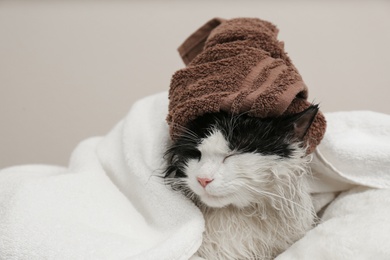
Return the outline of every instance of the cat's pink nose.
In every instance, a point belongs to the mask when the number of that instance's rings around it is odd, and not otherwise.
[[[213,181],[213,179],[206,178],[202,178],[198,177],[197,179],[200,184],[202,187],[206,187],[209,183]]]

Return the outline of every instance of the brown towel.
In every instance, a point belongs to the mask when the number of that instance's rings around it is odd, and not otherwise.
[[[175,139],[188,122],[203,114],[223,111],[234,114],[246,112],[251,116],[265,118],[301,112],[311,104],[307,100],[308,95],[307,88],[298,72],[285,52],[283,43],[277,40],[278,29],[269,22],[253,18],[241,18],[226,20],[215,18],[208,22],[194,33],[179,47],[179,51],[187,67],[176,72],[172,79],[169,94],[169,113],[167,120],[170,126],[171,139]],[[308,153],[312,152],[320,142],[325,132],[326,122],[322,113],[318,113],[309,131],[305,137],[305,142],[309,146]]]

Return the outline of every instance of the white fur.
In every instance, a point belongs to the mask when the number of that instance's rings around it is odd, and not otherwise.
[[[186,180],[189,188],[200,197],[199,206],[205,216],[206,226],[203,242],[198,252],[199,256],[209,259],[272,259],[305,234],[312,227],[314,220],[312,201],[308,192],[304,176],[307,172],[308,159],[304,150],[296,147],[296,151],[291,158],[281,158],[277,156],[265,156],[253,153],[244,153],[240,154],[229,150],[227,142],[221,132],[217,130],[204,139],[198,147],[202,155],[200,160],[190,160],[187,165],[186,172],[188,176]],[[197,182],[197,177],[214,179],[204,188]]]

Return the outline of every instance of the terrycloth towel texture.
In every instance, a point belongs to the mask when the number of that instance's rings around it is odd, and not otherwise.
[[[277,40],[278,29],[269,22],[253,18],[241,18],[226,20],[215,18],[204,25],[193,34],[179,47],[179,51],[187,67],[176,72],[172,78],[169,95],[170,100],[167,120],[170,126],[171,139],[175,139],[188,122],[203,114],[223,111],[233,114],[247,113],[252,116],[265,118],[301,112],[311,104],[306,100],[308,96],[307,88],[298,72],[285,52],[283,43]],[[305,142],[308,146],[308,153],[312,152],[320,142],[325,132],[326,124],[323,114],[319,113],[305,138]]]
[[[119,259],[166,260],[187,259],[196,252],[201,242],[204,223],[201,213],[194,205],[180,194],[172,191],[157,177],[164,166],[163,153],[170,138],[165,119],[168,103],[167,92],[138,101],[123,121],[117,124],[107,136],[100,138],[92,138],[80,143],[73,153],[68,167],[38,166],[17,166],[0,171],[0,259],[14,260],[57,259]],[[322,154],[321,160],[316,158],[311,188],[321,203],[337,191],[346,190],[357,184],[388,189],[358,188],[343,193],[326,210],[321,223],[281,255],[277,260],[348,259],[390,259],[390,223],[388,219],[390,212],[389,156],[390,116],[371,112],[329,113],[329,130],[319,148]],[[333,153],[344,156],[340,162],[331,157]],[[361,173],[365,173],[366,178],[362,178]]]

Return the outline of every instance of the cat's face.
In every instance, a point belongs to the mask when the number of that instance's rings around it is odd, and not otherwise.
[[[220,130],[215,129],[195,147],[200,151],[201,157],[198,159],[189,159],[184,167],[184,171],[187,176],[185,180],[186,184],[199,198],[202,202],[211,207],[222,207],[231,204],[238,207],[245,207],[253,203],[259,202],[262,198],[268,197],[268,193],[273,191],[276,178],[288,178],[287,175],[290,174],[290,164],[301,165],[302,161],[303,150],[293,158],[285,158],[275,155],[264,155],[260,153],[252,152],[241,152],[233,150],[229,147],[228,141]]]
[[[165,174],[171,181],[173,187],[181,190],[192,199],[197,200],[210,207],[221,207],[232,205],[241,208],[270,199],[283,196],[283,192],[291,186],[293,181],[304,173],[307,160],[305,156],[305,149],[300,144],[305,133],[310,125],[317,110],[305,120],[305,124],[301,125],[298,119],[303,117],[293,117],[270,120],[264,120],[245,116],[236,118],[232,118],[225,114],[219,114],[207,115],[194,121],[187,132],[167,151],[170,163]]]

